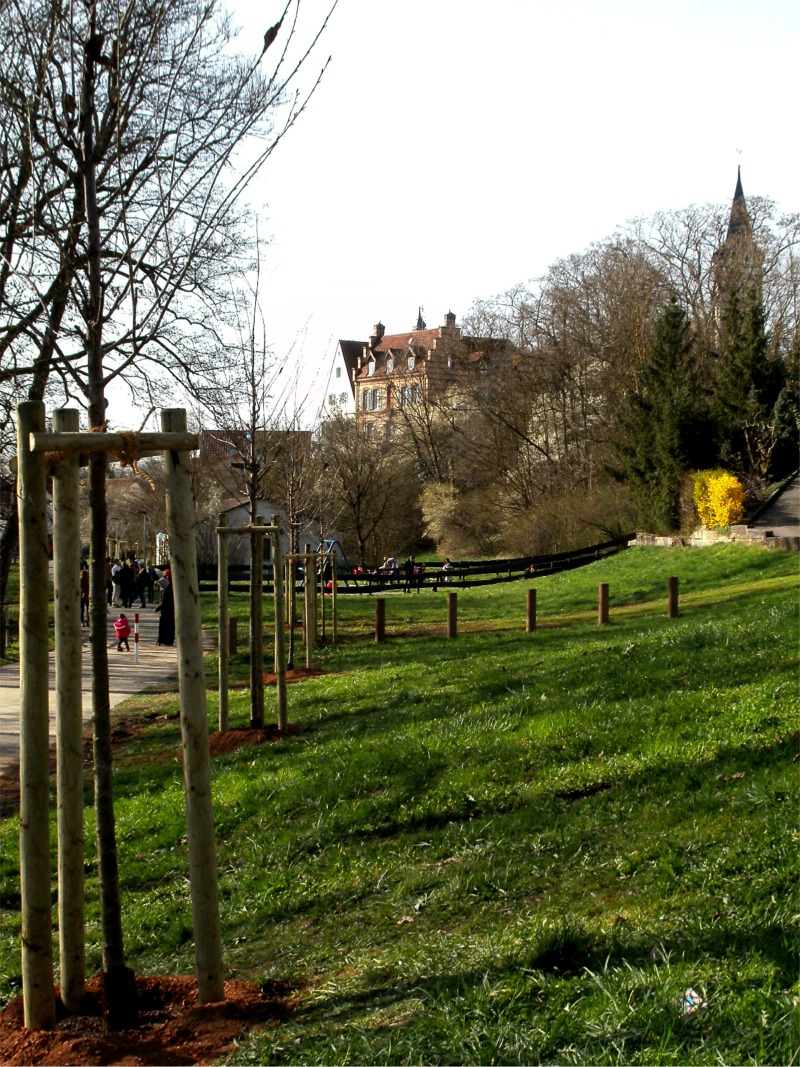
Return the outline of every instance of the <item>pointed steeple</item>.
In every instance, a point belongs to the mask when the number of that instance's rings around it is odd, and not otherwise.
[[[752,227],[747,208],[741,180],[741,167],[739,164],[737,175],[737,181],[728,226],[726,240],[729,240],[752,236]]]
[[[416,325],[415,330],[422,330],[426,329],[426,324],[422,316],[423,310],[422,306],[419,306],[418,311],[418,316]]]

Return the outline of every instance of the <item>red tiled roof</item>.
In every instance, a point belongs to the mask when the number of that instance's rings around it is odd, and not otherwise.
[[[391,349],[395,350],[399,349],[404,350],[410,346],[416,347],[423,347],[427,350],[432,349],[435,340],[439,338],[439,328],[433,329],[417,330],[406,333],[393,335],[384,335],[376,345],[374,351],[379,352],[385,352]]]

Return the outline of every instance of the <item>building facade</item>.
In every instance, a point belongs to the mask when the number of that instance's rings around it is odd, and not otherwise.
[[[448,311],[441,326],[429,330],[419,313],[415,329],[406,332],[387,334],[383,323],[377,323],[367,341],[339,341],[339,352],[343,363],[350,371],[355,415],[358,423],[370,435],[391,439],[402,419],[404,410],[422,405],[445,394],[450,387],[485,370],[491,357],[507,355],[511,347],[504,341],[464,336],[453,312]]]

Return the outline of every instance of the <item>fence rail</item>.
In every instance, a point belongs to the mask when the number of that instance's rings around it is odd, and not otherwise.
[[[619,537],[572,551],[542,555],[483,561],[454,562],[449,570],[438,567],[426,567],[424,572],[408,576],[402,571],[383,573],[375,571],[341,575],[338,584],[338,594],[367,594],[412,588],[436,588],[442,584],[452,588],[505,583],[530,578],[538,578],[588,564],[624,549],[636,538],[636,533],[627,533]],[[232,565],[229,569],[229,588],[233,591],[247,591],[249,587],[249,565]],[[272,564],[264,564],[264,581],[271,584]],[[216,589],[216,582],[201,582],[200,590],[211,591]]]

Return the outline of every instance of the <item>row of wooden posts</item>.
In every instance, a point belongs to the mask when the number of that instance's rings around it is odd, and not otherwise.
[[[302,640],[305,647],[306,668],[311,668],[313,663],[313,647],[320,629],[324,641],[326,621],[326,593],[324,576],[318,584],[317,574],[324,575],[326,563],[331,562],[332,643],[336,643],[338,619],[335,562],[331,552],[311,552],[283,555],[279,517],[273,514],[269,526],[258,516],[253,524],[240,527],[228,527],[226,515],[220,515],[218,529],[218,657],[219,731],[229,730],[228,663],[235,635],[235,621],[228,617],[228,541],[231,536],[249,537],[251,542],[250,621],[250,726],[258,727],[264,724],[263,645],[264,614],[263,609],[263,538],[269,536],[272,544],[274,617],[275,621],[274,652],[277,698],[277,727],[285,731],[288,722],[287,699],[287,668],[294,655],[287,657],[286,625],[293,643],[296,611],[295,566],[302,563],[304,579]]]
[[[386,636],[386,623],[385,598],[376,598],[374,633],[376,643],[384,643]],[[447,592],[447,638],[456,638],[458,633],[457,618],[457,592]],[[598,590],[598,624],[604,625],[609,623],[609,583],[600,583]],[[526,596],[526,632],[533,632],[536,628],[537,596],[535,588],[528,588]],[[670,619],[678,616],[678,578],[673,576],[668,578],[668,603],[667,614]]]
[[[18,458],[17,498],[20,534],[20,870],[22,985],[25,1026],[36,1030],[52,1027],[55,1013],[49,823],[49,649],[48,604],[49,564],[46,495],[46,454],[50,453],[53,478],[53,526],[56,656],[58,919],[62,999],[67,1006],[80,1003],[85,985],[85,931],[80,602],[75,580],[80,564],[79,456],[94,452],[131,454],[131,435],[100,432],[79,433],[79,413],[69,408],[53,412],[53,433],[45,433],[45,405],[35,400],[17,408]],[[188,465],[180,461],[181,452],[198,449],[198,436],[187,432],[185,410],[167,409],[161,412],[161,432],[136,435],[136,458],[161,454],[165,468],[169,546],[174,590],[190,888],[199,1000],[201,1004],[224,999],[216,849],[213,827],[207,711],[192,492]],[[227,539],[231,534],[250,535],[252,542],[251,634],[261,642],[263,536],[273,538],[275,576],[302,561],[304,569],[305,639],[308,666],[317,630],[317,573],[327,554],[282,555],[279,523],[274,515],[269,527],[260,522],[236,530],[219,521],[220,728],[227,728]],[[293,628],[295,583],[291,574],[285,584],[275,580],[275,660],[278,679],[278,727],[286,727],[285,617]],[[251,688],[263,696],[263,647],[251,648]],[[457,636],[457,593],[447,595],[448,637]],[[385,640],[385,600],[376,600],[376,640]],[[608,585],[600,585],[599,622],[608,622]],[[535,629],[535,589],[528,590],[527,629]],[[334,641],[336,637],[336,567],[330,567]],[[669,578],[669,615],[677,615],[677,579]],[[324,629],[325,582],[323,577],[321,602]]]

